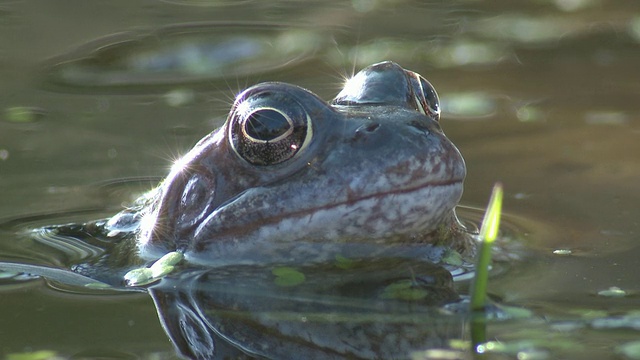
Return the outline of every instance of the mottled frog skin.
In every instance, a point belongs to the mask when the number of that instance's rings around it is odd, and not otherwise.
[[[463,253],[471,252],[472,246],[468,236],[454,236],[462,231],[453,210],[462,194],[466,169],[462,156],[439,126],[440,109],[438,97],[432,85],[423,77],[392,62],[383,62],[365,68],[346,83],[344,88],[330,104],[304,88],[284,83],[264,83],[253,86],[238,95],[224,125],[198,142],[193,149],[177,162],[159,187],[139,201],[137,207],[122,212],[111,219],[106,227],[113,232],[135,230],[139,256],[147,260],[155,259],[170,251],[180,251],[190,263],[209,266],[270,263],[305,263],[333,259],[337,256],[356,257],[398,256],[425,257],[435,244],[445,245]]]

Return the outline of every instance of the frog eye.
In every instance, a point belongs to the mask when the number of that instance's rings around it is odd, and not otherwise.
[[[417,110],[437,121],[439,120],[440,114],[439,98],[433,86],[423,77],[415,72],[407,71],[409,73],[414,94]]]
[[[263,92],[246,98],[240,97],[230,115],[229,136],[233,150],[242,158],[253,165],[272,165],[281,163],[292,158],[304,148],[310,141],[312,134],[311,122],[309,116],[302,106],[294,100],[277,93]]]

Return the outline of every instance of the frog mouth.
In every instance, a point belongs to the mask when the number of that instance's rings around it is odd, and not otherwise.
[[[447,212],[455,208],[460,198],[462,191],[463,180],[450,180],[439,182],[431,182],[409,187],[400,188],[363,195],[349,194],[345,200],[291,212],[286,212],[279,216],[276,216],[271,220],[275,222],[291,217],[299,217],[311,215],[316,212],[323,211],[329,211],[341,207],[354,208],[350,211],[356,211],[360,205],[373,207],[380,206],[382,211],[391,211],[388,208],[392,203],[398,206],[415,207],[414,203],[421,203],[426,206],[419,206],[415,209],[427,207],[429,203],[433,204],[437,203],[450,204],[446,209],[442,209],[441,212]],[[435,196],[437,193],[440,201],[424,198]],[[435,212],[441,209],[436,209],[431,206],[429,213]]]
[[[240,223],[237,218],[233,222],[225,213],[232,213],[247,204],[243,201],[229,203],[230,209],[223,208],[213,213],[198,226],[196,237],[211,235],[215,232],[226,237],[239,239],[250,233],[260,234],[259,237],[274,237],[276,232],[282,232],[284,237],[296,235],[301,238],[313,237],[314,235],[307,236],[304,232],[319,233],[325,228],[340,234],[340,228],[344,228],[349,238],[357,234],[357,228],[377,228],[362,231],[372,237],[383,237],[380,233],[396,232],[400,233],[414,229],[429,229],[440,224],[443,218],[453,210],[461,197],[463,180],[453,179],[439,182],[430,182],[418,185],[361,195],[347,192],[346,199],[293,210],[289,207],[279,204],[266,205],[267,213],[258,211],[250,222]],[[338,238],[339,236],[328,235],[327,238]],[[325,236],[316,234],[319,239]]]
[[[231,209],[219,209],[202,222],[193,234],[194,238],[186,244],[187,260],[195,263],[210,264],[213,258],[216,264],[241,263],[251,264],[274,260],[273,256],[280,261],[327,261],[347,250],[352,257],[367,256],[367,251],[374,251],[379,254],[396,246],[425,244],[431,241],[428,236],[452,219],[452,213],[462,193],[462,179],[438,182],[430,182],[408,187],[384,191],[294,210],[285,207],[278,209],[270,208],[268,212],[258,212],[242,217],[236,216],[247,204],[242,201],[230,203]],[[253,217],[252,221],[248,221],[247,216]]]

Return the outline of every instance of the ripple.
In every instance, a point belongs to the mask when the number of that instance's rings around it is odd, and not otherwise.
[[[102,254],[103,251],[100,247],[88,244],[85,239],[59,234],[59,230],[64,228],[67,226],[52,226],[35,229],[31,231],[31,235],[34,240],[46,246],[63,254],[68,261],[79,261],[88,258],[96,257]]]
[[[94,41],[51,61],[45,72],[46,82],[57,90],[91,89],[96,91],[137,92],[149,91],[153,88],[171,88],[188,85],[209,85],[214,81],[222,79],[233,79],[270,72],[283,67],[291,67],[310,58],[325,42],[320,34],[309,28],[265,23],[212,23],[192,23],[167,26],[151,32],[131,32],[116,34]]]

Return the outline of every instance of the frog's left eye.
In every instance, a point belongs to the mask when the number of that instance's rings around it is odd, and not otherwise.
[[[437,121],[439,120],[440,114],[439,98],[433,86],[423,77],[417,73],[408,71],[414,94],[417,110]]]
[[[312,128],[309,116],[302,106],[294,100],[268,92],[264,92],[238,101],[229,118],[229,136],[233,150],[243,159],[254,165],[271,165],[281,163],[292,158],[308,144],[312,135]]]

